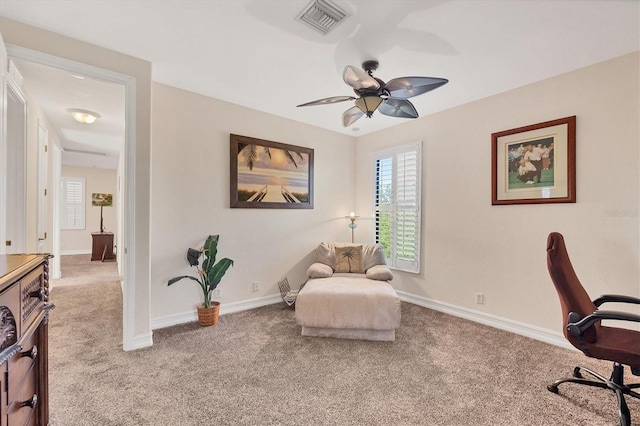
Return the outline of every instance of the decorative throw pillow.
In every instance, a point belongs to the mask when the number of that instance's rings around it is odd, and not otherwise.
[[[333,269],[329,266],[324,263],[314,263],[308,268],[307,273],[308,277],[313,278],[325,278],[333,276]]]
[[[377,265],[370,268],[366,271],[366,276],[368,279],[384,281],[390,281],[393,279],[393,275],[390,269],[385,265]]]
[[[315,259],[314,257],[315,262],[321,263],[330,266],[333,270],[335,266],[335,256],[333,244],[325,242],[321,242],[315,251]]]
[[[365,271],[376,265],[386,265],[384,255],[382,248],[379,244],[363,244],[363,262]]]
[[[335,247],[335,257],[336,261],[335,272],[360,273],[364,273],[362,258],[362,246],[346,246],[344,247]]]

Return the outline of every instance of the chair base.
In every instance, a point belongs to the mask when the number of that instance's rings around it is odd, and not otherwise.
[[[618,401],[620,420],[621,426],[631,426],[631,416],[625,399],[625,395],[640,399],[640,394],[631,389],[640,388],[640,383],[625,385],[623,376],[624,372],[624,366],[618,363],[614,363],[613,370],[610,378],[608,379],[601,375],[587,368],[578,366],[574,368],[573,377],[560,379],[547,386],[548,391],[558,394],[558,386],[563,383],[574,383],[611,390],[616,394]],[[584,379],[582,372],[587,373],[598,380]]]

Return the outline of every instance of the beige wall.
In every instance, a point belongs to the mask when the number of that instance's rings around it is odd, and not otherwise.
[[[351,236],[346,215],[353,210],[355,170],[355,142],[353,138],[160,84],[153,84],[153,123],[151,231],[152,320],[194,312],[194,305],[202,299],[197,284],[186,280],[167,288],[166,281],[177,275],[195,273],[186,261],[186,249],[200,247],[208,234],[220,234],[219,257],[228,257],[235,261],[220,285],[223,305],[278,294],[277,281],[287,276],[292,287],[296,288],[303,282],[311,253],[320,241],[331,240],[347,241]],[[229,155],[231,133],[312,148],[315,156],[315,209],[293,210],[271,209],[231,209],[229,201]],[[254,280],[261,284],[260,292],[251,291]]]
[[[106,231],[116,233],[117,229],[117,209],[119,208],[116,194],[117,182],[117,177],[116,170],[95,168],[90,168],[62,166],[62,177],[85,178],[85,229],[79,230],[61,230],[61,254],[91,253],[92,245],[91,232],[99,232],[100,228],[100,208],[91,205],[92,193],[109,193],[113,195],[113,206],[103,208],[103,221]]]
[[[550,330],[560,331],[561,319],[559,303],[546,269],[546,237],[551,230],[563,233],[576,271],[593,298],[605,293],[619,293],[640,296],[638,195],[639,191],[639,57],[636,53],[458,107],[358,139],[356,194],[358,212],[372,211],[372,151],[392,145],[423,140],[422,235],[422,272],[418,275],[398,272],[393,282],[397,289],[421,297]],[[577,115],[577,204],[491,206],[491,133],[573,115]],[[484,292],[484,305],[475,303],[475,292]]]

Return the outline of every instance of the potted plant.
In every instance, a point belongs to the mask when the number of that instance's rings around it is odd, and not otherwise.
[[[204,302],[197,307],[199,324],[203,326],[209,326],[217,324],[219,312],[219,302],[211,300],[212,293],[216,289],[229,267],[233,265],[233,260],[226,258],[221,259],[216,263],[217,248],[219,239],[219,235],[209,235],[205,242],[203,247],[198,250],[189,247],[187,254],[187,259],[190,265],[195,267],[198,273],[198,277],[189,276],[187,275],[175,277],[168,281],[169,286],[185,278],[190,279],[198,283],[202,290],[204,297]],[[200,267],[200,257],[204,258]]]

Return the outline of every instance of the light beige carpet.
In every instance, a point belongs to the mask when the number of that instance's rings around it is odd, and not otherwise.
[[[56,287],[77,285],[115,281],[121,281],[118,271],[116,261],[108,261],[104,262],[98,261],[91,261],[91,255],[87,254],[85,255],[66,255],[60,257],[61,265],[61,279],[51,280],[50,285],[52,288]]]
[[[51,298],[57,307],[50,316],[50,370],[51,422],[53,426],[97,425],[501,425],[619,425],[615,397],[612,392],[569,385],[561,386],[559,396],[546,391],[546,384],[570,373],[575,365],[583,364],[608,375],[611,364],[586,358],[581,354],[403,302],[402,323],[394,343],[302,337],[291,310],[277,305],[221,316],[218,326],[203,329],[194,323],[155,331],[153,347],[127,353],[121,350],[122,323],[121,292],[118,282],[96,284],[53,288]],[[628,398],[634,424],[640,424],[640,401]]]

